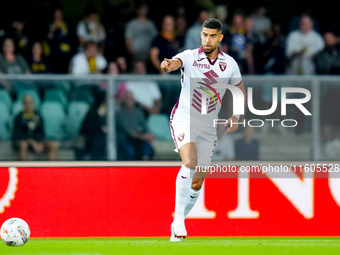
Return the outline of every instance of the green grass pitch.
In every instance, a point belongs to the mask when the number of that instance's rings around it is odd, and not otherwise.
[[[21,247],[7,247],[4,243],[0,243],[0,255],[12,255],[39,254],[43,255],[54,254],[62,255],[67,254],[91,255],[110,254],[126,254],[130,255],[141,254],[149,255],[158,254],[184,254],[188,255],[193,254],[211,254],[215,255],[224,254],[238,254],[242,255],[249,254],[259,255],[268,254],[272,255],[283,254],[313,255],[314,254],[320,255],[331,254],[340,254],[340,238],[331,237],[327,238],[187,238],[183,243],[170,243],[168,238],[79,238],[37,239],[31,238],[27,244]]]

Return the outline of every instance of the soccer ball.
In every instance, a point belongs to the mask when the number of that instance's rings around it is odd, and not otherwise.
[[[1,238],[6,245],[11,246],[21,246],[25,244],[28,240],[30,236],[30,229],[27,223],[23,220],[19,218],[12,218],[7,220],[2,224],[0,231],[1,237]]]

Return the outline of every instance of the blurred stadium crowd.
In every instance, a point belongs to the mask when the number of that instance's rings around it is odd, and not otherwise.
[[[89,4],[83,8],[83,19],[78,21],[76,25],[71,27],[65,14],[67,7],[56,3],[46,6],[38,11],[32,11],[32,6],[23,14],[19,13],[0,25],[0,40],[2,44],[2,53],[0,59],[0,72],[8,73],[132,73],[136,61],[143,61],[147,68],[147,73],[162,73],[159,67],[159,61],[184,50],[200,47],[200,37],[201,25],[206,18],[213,17],[220,19],[224,26],[224,38],[221,44],[221,48],[236,59],[239,64],[243,74],[340,74],[338,51],[340,38],[339,19],[335,17],[326,25],[320,26],[319,21],[310,15],[306,6],[306,11],[291,17],[286,17],[286,24],[281,24],[268,14],[265,2],[258,2],[248,14],[240,8],[228,9],[228,4],[215,4],[212,0],[200,1],[189,10],[185,4],[177,1],[168,11],[162,10],[155,20],[149,18],[149,5],[147,1],[138,1],[127,0],[119,2],[110,17],[101,18],[101,14],[95,5]],[[32,17],[41,11],[40,23]],[[108,63],[113,63],[117,68],[110,69]],[[122,17],[121,21],[116,19]]]
[[[220,46],[222,50],[234,57],[240,67],[242,74],[289,74],[302,75],[325,74],[340,74],[340,17],[330,20],[329,25],[321,27],[318,21],[307,10],[287,19],[286,29],[269,14],[263,1],[256,4],[249,13],[239,8],[228,10],[228,4],[216,4],[212,1],[199,1],[189,10],[185,3],[178,2],[156,20],[149,18],[150,1],[133,1],[125,0],[111,3],[117,16],[101,18],[101,13],[94,4],[88,4],[83,10],[83,17],[73,28],[69,23],[65,11],[68,5],[64,6],[55,1],[46,7],[43,15],[48,22],[46,24],[28,23],[33,12],[17,15],[0,27],[0,39],[2,45],[0,59],[0,73],[5,74],[108,74],[112,75],[125,74],[164,74],[159,66],[164,57],[169,58],[186,49],[194,49],[200,46],[200,34],[202,22],[210,17],[217,17],[223,24],[224,38]],[[42,140],[61,140],[54,134],[46,134],[41,127],[37,129],[44,134],[34,134],[30,131],[40,125],[45,116],[49,116],[49,107],[63,118],[72,118],[72,112],[82,111],[84,115],[75,129],[69,128],[69,137],[78,131],[85,135],[84,146],[75,146],[75,159],[105,159],[106,147],[106,106],[104,97],[106,85],[94,86],[77,86],[57,85],[49,86],[2,82],[0,93],[5,103],[0,104],[8,108],[7,115],[11,117],[10,131],[2,132],[2,139],[13,138],[13,147],[19,151],[19,158],[25,160],[29,149],[38,152],[48,149],[48,159],[56,159],[58,145],[47,141],[42,144]],[[116,115],[117,121],[119,160],[152,159],[154,152],[151,144],[158,130],[151,132],[148,127],[152,127],[152,121],[166,123],[164,116],[168,115],[179,94],[179,87],[169,88],[153,82],[124,82],[117,90],[116,98],[120,108]],[[244,154],[245,148],[235,146],[226,140],[230,153],[228,159],[254,160],[259,159],[259,146],[258,141],[250,145],[249,157],[235,154],[239,151]],[[253,130],[245,130],[244,140],[253,139]],[[69,102],[81,102],[80,98],[86,99],[87,106],[75,106]],[[46,102],[62,101],[58,111]],[[49,125],[47,133],[55,127],[52,122],[44,125]],[[17,134],[27,132],[26,139]],[[6,118],[5,109],[2,114],[2,120]],[[22,91],[23,86],[31,93]],[[241,141],[238,146],[248,144]],[[35,104],[35,109],[28,107]],[[162,133],[157,136],[168,136]]]

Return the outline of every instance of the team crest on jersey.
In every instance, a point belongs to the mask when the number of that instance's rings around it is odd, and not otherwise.
[[[185,134],[184,132],[180,134],[177,136],[177,139],[181,142],[184,140]]]
[[[220,61],[219,64],[220,69],[222,72],[226,70],[227,64],[228,63]]]

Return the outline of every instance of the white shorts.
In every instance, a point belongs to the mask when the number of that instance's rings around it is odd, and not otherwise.
[[[212,159],[213,153],[215,149],[217,144],[217,140],[216,129],[211,127],[207,128],[197,127],[190,127],[187,120],[182,122],[177,122],[171,121],[170,123],[171,133],[176,147],[175,151],[178,152],[182,146],[188,143],[192,142],[196,143],[197,151],[198,162],[198,166],[210,166]]]

